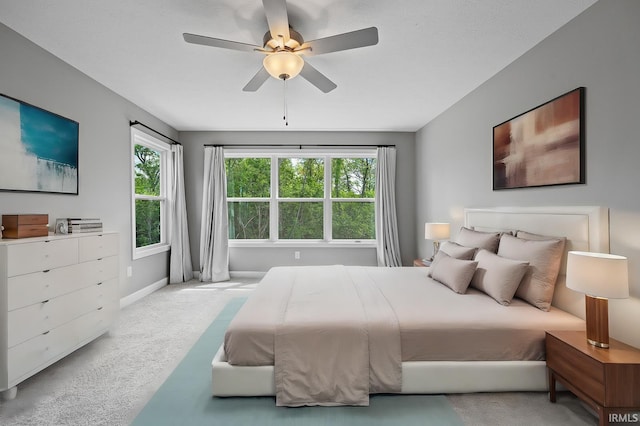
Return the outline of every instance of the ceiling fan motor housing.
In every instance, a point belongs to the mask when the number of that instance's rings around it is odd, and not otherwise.
[[[284,44],[277,40],[273,38],[270,31],[266,32],[263,38],[263,45],[264,49],[279,50],[283,49],[292,51],[301,47],[304,42],[303,37],[296,31],[289,27],[290,36],[289,40]]]

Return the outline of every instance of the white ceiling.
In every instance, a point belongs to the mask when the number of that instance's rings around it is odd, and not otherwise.
[[[375,25],[379,31],[379,45],[307,58],[309,62],[339,86],[326,95],[300,77],[288,81],[289,130],[341,130],[416,131],[597,0],[288,0],[289,23],[308,41]],[[50,52],[178,130],[283,130],[283,82],[270,78],[256,93],[246,93],[241,90],[261,66],[262,55],[187,44],[181,36],[186,32],[260,45],[267,26],[260,0],[0,0],[0,21]]]

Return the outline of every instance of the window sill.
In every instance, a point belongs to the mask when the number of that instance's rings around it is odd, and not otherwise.
[[[132,256],[133,260],[139,259],[169,251],[171,246],[167,244],[155,244],[157,245],[148,246],[141,248],[134,248]]]
[[[268,241],[229,241],[229,247],[232,248],[367,248],[371,249],[376,247],[376,242],[374,241],[369,240],[360,242],[356,241],[334,241],[330,242],[320,241],[289,241],[285,242],[281,241],[276,242]]]

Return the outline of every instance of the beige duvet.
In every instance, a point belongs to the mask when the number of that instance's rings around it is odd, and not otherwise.
[[[225,335],[225,353],[231,365],[274,365],[275,371],[277,404],[290,406],[309,405],[367,405],[369,393],[398,392],[401,386],[401,362],[439,360],[469,361],[480,360],[544,360],[544,331],[552,329],[584,329],[584,322],[578,318],[552,307],[549,312],[544,312],[516,298],[509,307],[500,305],[488,296],[472,289],[462,296],[426,276],[427,268],[393,268],[322,266],[275,268],[270,270],[232,321]]]

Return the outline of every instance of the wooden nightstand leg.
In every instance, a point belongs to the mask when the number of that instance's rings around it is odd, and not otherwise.
[[[556,401],[556,383],[555,376],[553,371],[549,369],[548,372],[549,397],[550,402],[555,403]]]
[[[609,416],[610,410],[604,407],[599,406],[598,405],[597,412],[599,419],[599,426],[609,426]]]

